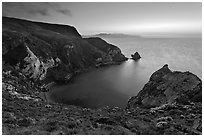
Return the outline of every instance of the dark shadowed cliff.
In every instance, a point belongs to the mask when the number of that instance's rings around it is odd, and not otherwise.
[[[66,25],[50,24],[37,22],[33,22],[14,18],[2,17],[3,49],[3,60],[4,66],[10,65],[13,66],[18,66],[19,70],[22,70],[24,74],[34,79],[54,81],[58,81],[62,82],[67,81],[74,75],[79,72],[82,72],[94,67],[97,67],[101,65],[114,64],[118,64],[126,59],[119,48],[110,44],[99,38],[91,38],[98,44],[96,45],[88,40],[82,38],[81,36],[74,27]]]

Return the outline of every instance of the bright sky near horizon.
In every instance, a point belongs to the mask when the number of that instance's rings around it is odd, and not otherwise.
[[[146,35],[180,35],[187,34],[198,35],[202,33],[202,2],[174,2],[135,2],[131,3],[119,2],[99,2],[95,3],[85,2],[79,2],[75,3],[71,2],[46,2],[42,3],[36,2],[30,2],[26,3],[20,2],[2,2],[2,12],[3,16],[7,16],[32,20],[36,21],[40,21],[61,24],[65,24],[75,26],[79,32],[83,35],[88,35],[100,33],[102,32],[107,33],[120,33]]]

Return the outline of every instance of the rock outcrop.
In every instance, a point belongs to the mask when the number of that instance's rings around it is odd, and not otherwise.
[[[202,83],[200,79],[195,75],[189,72],[185,72],[171,71],[168,67],[168,65],[164,65],[162,68],[152,74],[149,81],[143,88],[136,96],[129,99],[126,109],[135,115],[139,117],[144,116],[150,120],[141,121],[147,125],[146,129],[152,134],[156,133],[157,134],[202,134]],[[141,129],[141,126],[138,128]],[[142,134],[145,132],[144,130]]]
[[[174,71],[172,72],[168,67],[168,65],[164,65],[162,68],[152,74],[149,81],[138,94],[137,96],[131,98],[128,102],[128,106],[129,108],[138,106],[143,107],[149,108],[154,107],[158,107],[165,104],[181,103],[182,104],[189,104],[192,102],[201,102],[202,100],[202,83],[200,79],[195,75],[189,72],[182,72]]]
[[[136,52],[132,55],[131,56],[133,60],[137,60],[141,58],[141,57],[138,52]]]
[[[45,23],[28,21],[14,18],[3,17],[2,19],[3,47],[2,45],[3,59],[3,63],[4,67],[11,66],[16,68],[21,71],[25,74],[30,78],[37,80],[48,82],[52,81],[63,82],[68,81],[76,74],[88,70],[88,69],[105,65],[118,64],[126,59],[119,48],[110,44],[99,38],[93,38],[83,39],[74,27],[66,25],[50,24]]]

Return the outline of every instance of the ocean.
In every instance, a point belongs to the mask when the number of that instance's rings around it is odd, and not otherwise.
[[[79,105],[77,106],[95,108],[108,106],[113,107],[117,106],[124,108],[126,105],[129,98],[136,95],[143,87],[148,81],[152,73],[161,68],[163,65],[168,64],[171,70],[180,71],[189,71],[195,74],[200,78],[202,78],[202,38],[146,38],[130,37],[118,38],[104,37],[103,39],[112,44],[118,46],[126,57],[130,57],[130,55],[137,51],[142,57],[140,60],[136,61],[130,59],[120,65],[117,65],[101,68],[96,69],[87,73],[85,73],[76,77],[74,83],[66,85],[61,85],[54,88],[48,95],[50,101],[58,102],[66,104]]]

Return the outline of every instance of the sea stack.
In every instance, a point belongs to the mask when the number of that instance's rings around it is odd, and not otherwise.
[[[131,56],[133,60],[137,60],[141,58],[141,57],[138,52],[135,52],[135,53],[131,55]]]

